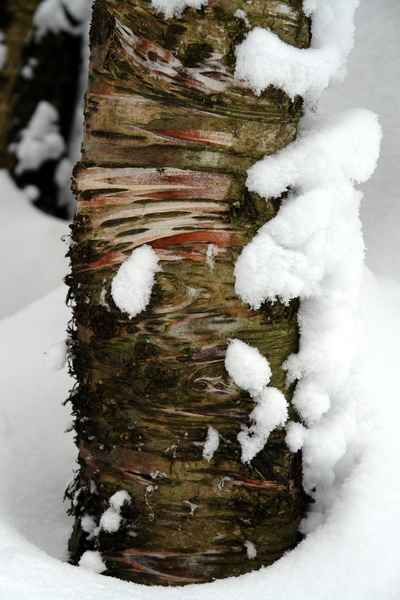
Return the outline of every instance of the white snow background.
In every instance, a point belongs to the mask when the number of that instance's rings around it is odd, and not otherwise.
[[[352,384],[341,397],[350,399],[353,421],[339,421],[337,435],[332,438],[332,448],[320,430],[320,454],[342,456],[333,468],[336,486],[329,479],[318,511],[305,523],[306,539],[271,567],[234,579],[178,589],[152,588],[131,584],[68,565],[66,545],[72,525],[62,501],[63,492],[75,466],[76,452],[69,429],[70,407],[62,405],[72,384],[65,370],[54,372],[47,368],[62,366],[63,343],[69,312],[64,303],[66,288],[58,284],[67,269],[61,236],[68,233],[68,225],[40,213],[28,203],[29,192],[17,191],[5,172],[0,172],[0,199],[2,214],[0,225],[1,312],[0,331],[0,598],[6,600],[130,600],[240,600],[249,594],[255,600],[392,600],[400,599],[400,515],[400,435],[400,370],[398,366],[400,351],[400,206],[398,201],[400,184],[398,141],[399,137],[400,45],[398,39],[400,8],[397,0],[364,0],[356,12],[355,48],[349,59],[347,80],[323,92],[318,108],[324,113],[359,107],[376,111],[383,130],[382,150],[377,170],[369,181],[356,187],[364,191],[361,212],[367,250],[367,263],[374,273],[364,267],[360,277],[361,293],[350,326],[362,348],[347,380]],[[301,443],[301,435],[291,432],[291,444]],[[354,435],[355,448],[348,442],[349,426]],[[311,422],[318,410],[314,410],[308,418]],[[308,7],[318,3],[307,0]]]

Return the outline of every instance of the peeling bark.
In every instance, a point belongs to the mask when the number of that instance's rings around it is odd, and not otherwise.
[[[246,169],[265,154],[272,154],[295,139],[302,103],[272,88],[257,97],[234,76],[234,48],[250,28],[233,14],[239,8],[245,9],[251,26],[269,27],[287,42],[305,48],[310,40],[309,25],[297,0],[270,1],[212,0],[202,10],[186,9],[181,19],[164,20],[145,0],[95,1],[91,34],[91,58],[82,160],[75,168],[74,188],[79,204],[72,229],[70,293],[74,301],[74,320],[71,332],[72,368],[78,383],[71,396],[75,416],[80,469],[70,494],[76,519],[70,543],[71,561],[76,564],[85,550],[100,550],[109,575],[145,584],[178,585],[241,574],[271,563],[296,544],[303,502],[301,487],[301,458],[287,449],[282,428],[272,433],[265,448],[248,465],[240,462],[241,449],[236,439],[255,402],[231,381],[223,365],[229,338],[238,338],[258,348],[272,365],[271,385],[280,389],[290,401],[292,390],[286,388],[282,362],[298,348],[297,303],[265,305],[258,311],[251,310],[235,293],[233,271],[236,258],[262,224],[275,215],[281,199],[264,200],[245,189]],[[110,294],[111,282],[118,268],[136,247],[145,243],[153,246],[161,266],[148,308],[131,320],[117,309]],[[123,488],[133,500],[122,508],[123,523],[113,535],[100,529],[93,535],[82,529],[81,516],[92,515],[98,524],[112,494]],[[210,461],[203,458],[203,447],[210,426],[219,432],[220,444]],[[258,555],[248,559],[246,542],[254,544]]]

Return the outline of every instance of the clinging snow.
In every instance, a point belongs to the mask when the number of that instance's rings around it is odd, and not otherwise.
[[[237,437],[242,449],[242,462],[249,462],[266,444],[270,433],[277,427],[284,425],[288,417],[287,402],[283,394],[277,388],[267,387],[272,373],[267,359],[255,348],[238,339],[234,339],[229,341],[225,361],[225,366],[228,373],[236,385],[248,391],[257,404],[249,416],[251,423],[250,427],[243,424],[242,430]]]
[[[197,9],[201,8],[203,5],[207,4],[208,0],[151,0],[152,6],[158,11],[163,13],[166,18],[179,17],[182,13],[185,8],[190,6]]]
[[[155,282],[155,274],[162,270],[158,263],[157,255],[150,245],[145,244],[135,249],[128,258],[120,265],[119,269],[112,282],[111,291],[113,299],[115,303],[121,311],[126,312],[131,319],[133,317],[145,309],[149,302],[153,286]]]
[[[354,42],[354,12],[360,0],[304,0],[303,5],[304,12],[312,18],[312,40],[310,48],[300,49],[286,44],[270,31],[259,27],[253,29],[242,44],[237,47],[236,52],[237,57],[236,76],[243,79],[259,94],[270,85],[280,88],[293,98],[297,95],[301,95],[311,105],[317,101],[322,91],[335,79],[342,79],[346,73],[346,61]]]

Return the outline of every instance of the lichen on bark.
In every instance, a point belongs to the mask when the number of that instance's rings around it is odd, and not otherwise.
[[[253,399],[230,380],[223,363],[229,338],[238,338],[258,348],[268,358],[273,372],[270,384],[280,389],[290,402],[292,389],[286,389],[283,362],[298,346],[297,305],[266,304],[258,311],[251,310],[235,293],[233,271],[236,258],[262,224],[276,215],[281,199],[264,200],[245,189],[246,169],[262,156],[275,152],[295,139],[302,103],[272,88],[256,97],[234,74],[234,48],[249,28],[234,12],[245,8],[250,25],[268,26],[290,44],[307,47],[311,30],[298,1],[254,0],[252,4],[239,0],[210,0],[202,10],[187,8],[180,19],[165,20],[146,0],[95,1],[91,37],[91,57],[82,159],[74,171],[74,187],[79,205],[72,229],[70,292],[74,300],[74,323],[71,335],[71,357],[77,385],[72,394],[80,467],[74,486],[69,491],[76,520],[70,543],[71,561],[77,563],[85,550],[100,550],[109,574],[140,583],[170,585],[209,581],[243,573],[270,564],[295,544],[302,510],[301,459],[286,448],[283,429],[273,431],[264,449],[248,464],[242,464],[237,436],[254,406]],[[141,244],[149,244],[157,254],[161,266],[148,308],[132,319],[117,309],[109,289],[119,265]],[[118,532],[110,534],[99,528],[93,536],[82,528],[82,516],[91,515],[98,524],[111,496],[122,488],[133,498],[121,511],[123,519]],[[209,462],[202,456],[209,426],[219,432],[219,446]],[[246,542],[254,544],[256,556],[248,557]]]

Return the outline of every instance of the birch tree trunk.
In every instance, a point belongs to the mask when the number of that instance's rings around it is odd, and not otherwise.
[[[271,154],[294,140],[302,106],[300,97],[294,103],[281,91],[271,88],[257,97],[234,76],[236,46],[253,26],[269,27],[288,43],[304,48],[310,43],[310,24],[301,11],[301,0],[210,0],[202,10],[186,9],[181,18],[167,20],[153,10],[148,0],[95,0],[91,32],[91,56],[82,159],[75,169],[73,182],[79,205],[72,229],[70,293],[75,308],[71,334],[72,369],[78,382],[71,395],[79,454],[79,471],[74,485],[68,491],[76,520],[70,543],[71,561],[76,564],[86,550],[99,550],[109,575],[145,584],[179,585],[238,575],[271,563],[296,544],[303,503],[300,456],[288,452],[282,428],[272,433],[265,448],[248,464],[242,464],[237,436],[254,406],[253,399],[230,380],[223,364],[229,338],[238,338],[258,348],[269,360],[273,372],[271,383],[290,397],[281,363],[298,347],[297,303],[265,305],[258,311],[250,310],[235,293],[233,271],[236,258],[261,225],[276,214],[280,199],[264,200],[245,189],[246,169],[266,154]],[[161,266],[148,308],[131,320],[115,306],[110,291],[111,283],[121,263],[141,244],[149,244],[157,254]],[[118,529],[112,533],[100,520],[114,492],[126,490],[131,498],[116,516]],[[219,446],[210,462],[203,457],[203,448],[210,426],[219,432]],[[248,21],[235,16],[237,9],[245,9]]]

